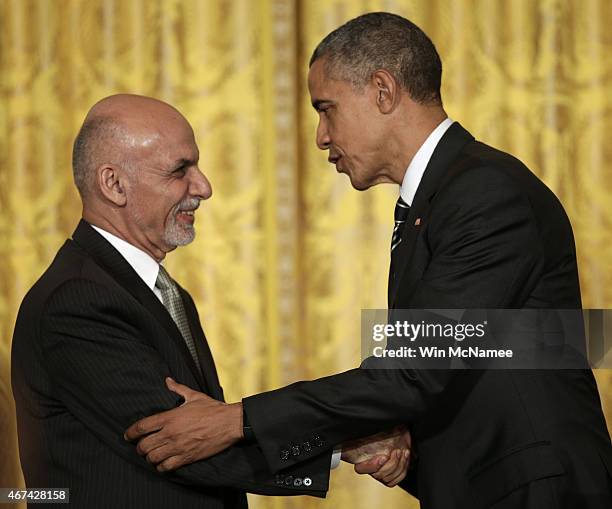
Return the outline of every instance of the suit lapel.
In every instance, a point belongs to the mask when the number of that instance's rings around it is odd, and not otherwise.
[[[73,235],[73,240],[82,249],[91,255],[98,264],[104,268],[117,282],[121,286],[146,308],[150,311],[175,344],[176,348],[181,352],[194,377],[201,387],[205,387],[203,378],[194,362],[183,338],[178,328],[167,310],[151,290],[138,275],[131,266],[115,248],[86,222],[81,220]]]
[[[431,201],[443,181],[450,167],[465,145],[474,140],[473,136],[456,121],[448,129],[441,139],[433,153],[417,189],[402,235],[402,240],[396,248],[395,258],[397,262],[392,269],[395,274],[389,273],[388,302],[389,310],[394,308],[401,281],[413,255],[417,239],[422,227],[427,221]]]

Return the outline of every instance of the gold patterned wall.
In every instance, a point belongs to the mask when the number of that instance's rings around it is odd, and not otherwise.
[[[385,307],[389,241],[396,188],[387,186],[360,193],[353,190],[344,176],[338,176],[314,145],[316,117],[309,104],[306,86],[307,61],[316,43],[339,24],[366,11],[388,10],[411,18],[433,38],[444,61],[443,96],[448,113],[479,138],[521,158],[558,194],[571,218],[578,248],[584,307],[612,307],[612,174],[612,146],[606,138],[612,129],[612,4],[607,0],[122,0],[0,0],[0,260],[0,401],[6,409],[0,413],[0,487],[18,484],[7,360],[18,303],[79,220],[80,205],[70,177],[71,142],[88,108],[99,98],[119,91],[153,95],[176,105],[194,125],[201,151],[201,167],[213,183],[214,197],[199,209],[197,241],[169,256],[168,267],[195,297],[229,400],[304,378],[313,378],[353,367],[358,362],[361,308]],[[332,473],[328,501],[249,497],[254,509],[334,507],[418,506],[405,492],[383,488],[370,478],[357,478],[346,464]],[[609,420],[612,425],[612,376],[608,370],[596,373]]]

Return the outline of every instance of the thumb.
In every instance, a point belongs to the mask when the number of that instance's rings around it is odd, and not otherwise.
[[[170,377],[167,377],[165,380],[167,388],[171,391],[179,395],[187,402],[192,399],[199,394],[198,392],[193,390],[187,386],[180,384]]]
[[[377,455],[365,461],[355,464],[354,469],[356,473],[361,474],[371,474],[377,472],[380,468],[389,458],[385,455]]]

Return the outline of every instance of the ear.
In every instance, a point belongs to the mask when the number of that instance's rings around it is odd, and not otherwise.
[[[124,207],[127,201],[126,190],[127,176],[123,170],[115,165],[106,164],[96,169],[96,182],[101,193],[105,198],[117,206]]]
[[[372,74],[372,82],[376,90],[377,95],[376,99],[377,105],[381,113],[386,114],[391,113],[396,108],[400,101],[401,97],[400,88],[395,78],[386,69],[379,69]]]

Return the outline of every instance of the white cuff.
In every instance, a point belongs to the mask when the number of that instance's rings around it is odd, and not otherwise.
[[[331,461],[330,470],[332,470],[338,467],[340,463],[342,450],[341,446],[336,447],[338,448],[334,448],[331,458]]]

